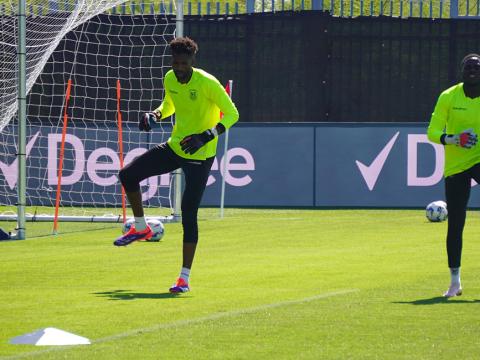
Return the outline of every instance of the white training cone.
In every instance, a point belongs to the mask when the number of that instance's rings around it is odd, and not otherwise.
[[[75,345],[90,344],[90,340],[84,337],[79,336],[59,329],[53,328],[44,328],[46,329],[41,329],[34,332],[16,337],[10,340],[10,344],[27,344],[40,346],[53,345]]]

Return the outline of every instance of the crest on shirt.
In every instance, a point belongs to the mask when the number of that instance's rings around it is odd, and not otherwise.
[[[190,91],[190,99],[194,101],[197,99],[197,90],[193,89],[188,90]]]

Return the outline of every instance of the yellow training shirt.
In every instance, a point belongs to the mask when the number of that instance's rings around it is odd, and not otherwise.
[[[179,142],[189,135],[201,133],[216,126],[219,121],[227,130],[239,119],[239,112],[223,87],[215,77],[200,69],[193,68],[192,78],[185,84],[178,82],[173,70],[168,71],[164,79],[165,96],[163,101],[156,111],[160,111],[163,119],[175,114],[175,122],[172,133],[167,142],[175,153],[183,158],[201,160],[215,156],[218,138],[214,139],[206,144],[194,154],[186,154],[182,150]],[[220,111],[224,114],[220,122]]]
[[[438,100],[431,118],[427,133],[429,140],[435,143],[440,143],[440,138],[444,133],[449,134],[458,134],[468,129],[472,129],[476,134],[480,134],[480,98],[471,99],[465,96],[463,88],[463,83],[460,83],[442,92]],[[474,165],[480,162],[480,144],[476,144],[473,148],[468,149],[453,145],[445,145],[445,159],[444,176],[447,177],[464,171],[470,168]]]

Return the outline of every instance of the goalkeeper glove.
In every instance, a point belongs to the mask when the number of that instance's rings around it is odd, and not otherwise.
[[[140,117],[138,126],[140,131],[145,131],[147,132],[157,125],[157,121],[161,119],[161,114],[159,115],[155,112],[147,112],[149,113],[145,113]]]
[[[200,134],[193,134],[185,137],[180,143],[182,150],[187,154],[193,154],[196,152],[207,143],[212,140],[217,136],[218,136],[218,132],[216,128],[212,128],[207,130]]]
[[[459,146],[463,148],[469,149],[476,145],[478,139],[476,134],[473,131],[473,129],[468,129],[459,134],[451,135],[446,135],[444,139],[445,144]]]

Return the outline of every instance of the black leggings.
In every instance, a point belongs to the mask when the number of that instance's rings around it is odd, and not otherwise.
[[[154,147],[137,158],[120,170],[119,177],[122,184],[127,192],[135,192],[140,190],[140,182],[149,177],[163,174],[171,172],[181,167],[185,175],[185,187],[182,199],[181,207],[182,213],[182,223],[184,232],[183,241],[191,243],[198,243],[198,227],[197,218],[198,210],[207,182],[210,170],[214,157],[204,160],[184,159],[173,152],[166,142]]]
[[[446,246],[447,244],[448,265],[451,268],[461,267],[462,241],[462,237],[466,216],[466,211],[471,189],[471,180],[473,179],[480,184],[480,164],[476,164],[468,170],[445,178],[445,182],[446,200],[448,208],[448,228]]]

